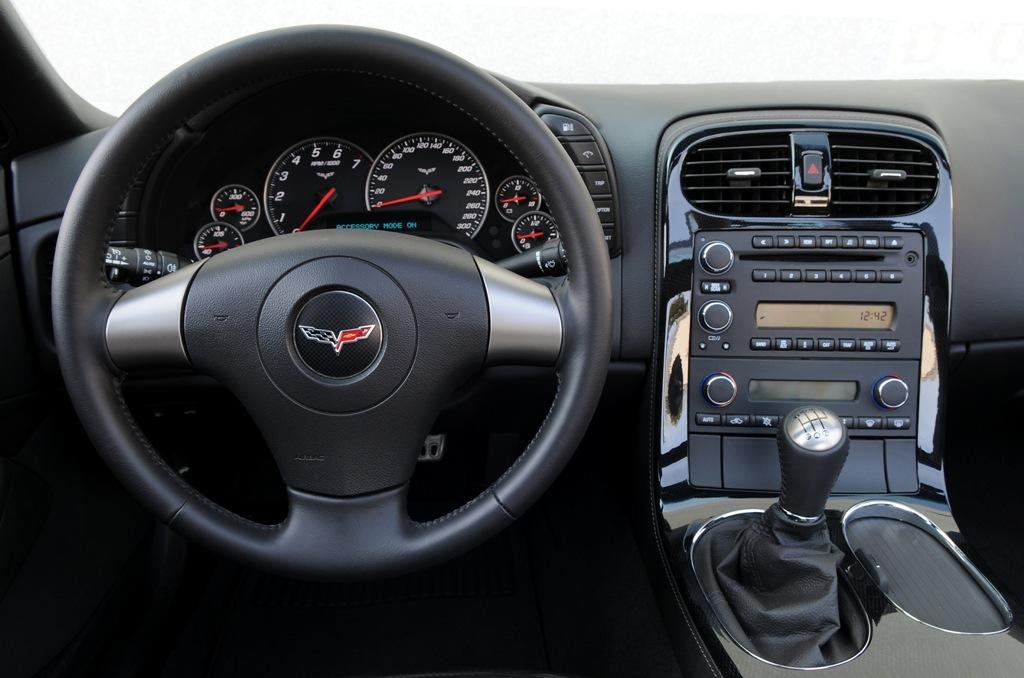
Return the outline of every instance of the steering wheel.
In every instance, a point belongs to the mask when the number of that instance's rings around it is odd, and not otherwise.
[[[120,481],[146,507],[175,530],[230,558],[293,577],[333,579],[392,575],[436,563],[468,550],[512,523],[543,493],[575,451],[595,410],[607,373],[612,322],[609,258],[594,207],[581,178],[557,140],[525,104],[495,78],[459,58],[418,41],[379,31],[334,27],[277,30],[228,44],[181,66],[140,97],[108,131],[79,178],[61,225],[53,274],[53,318],[56,343],[66,387],[87,434]],[[120,204],[178,130],[259,88],[306,75],[335,72],[399,81],[448,103],[454,116],[468,116],[501,141],[554,200],[550,203],[569,257],[568,275],[554,287],[527,280],[450,245],[392,232],[320,231],[269,238],[223,253],[125,293],[106,283],[102,258]],[[286,486],[289,513],[281,524],[267,525],[246,520],[202,495],[167,465],[133,420],[120,388],[129,372],[186,367],[215,378],[240,400],[264,436]],[[524,452],[493,485],[465,505],[431,522],[413,522],[406,510],[407,490],[421,446],[447,396],[473,375],[494,364],[554,365],[559,388],[544,422]]]

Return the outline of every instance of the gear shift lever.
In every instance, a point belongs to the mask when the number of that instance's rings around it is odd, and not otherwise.
[[[839,417],[829,410],[819,406],[809,406],[795,409],[786,416],[779,427],[778,444],[782,480],[779,506],[788,517],[800,522],[814,522],[823,515],[826,501],[847,458],[849,446],[849,441],[846,429]]]

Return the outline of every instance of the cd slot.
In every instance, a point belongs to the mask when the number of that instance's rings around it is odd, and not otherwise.
[[[881,254],[874,255],[868,254],[834,252],[825,254],[795,252],[791,253],[740,254],[737,258],[741,261],[758,262],[787,262],[798,263],[803,262],[807,263],[816,262],[855,262],[876,263],[885,261],[885,256]]]

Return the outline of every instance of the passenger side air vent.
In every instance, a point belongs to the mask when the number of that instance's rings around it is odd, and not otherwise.
[[[699,142],[688,150],[682,172],[682,184],[684,195],[691,204],[705,212],[733,216],[784,216],[790,212],[792,204],[792,164],[790,138],[786,133],[755,133],[751,134],[729,135]]]
[[[907,138],[872,134],[830,133],[832,190],[830,216],[846,217],[896,216],[916,212],[928,205],[935,195],[938,183],[938,169],[933,154],[924,146]]]

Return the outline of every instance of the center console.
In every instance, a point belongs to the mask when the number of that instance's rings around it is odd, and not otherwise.
[[[660,379],[655,390],[653,470],[666,555],[700,648],[723,676],[781,676],[808,667],[836,676],[934,676],[937,665],[950,674],[1018,675],[1024,654],[1011,633],[1012,613],[996,587],[977,569],[959,535],[946,496],[943,417],[946,404],[949,285],[952,269],[952,191],[947,157],[938,133],[919,122],[894,116],[814,111],[777,111],[713,115],[681,120],[666,131],[660,150]],[[824,435],[806,412],[828,413],[830,435],[843,435],[845,458],[828,475],[816,457],[785,452],[786,426],[801,422],[789,435]],[[796,506],[815,506],[813,517],[793,510],[794,484],[810,500]],[[810,589],[797,583],[807,575],[816,583]]]

